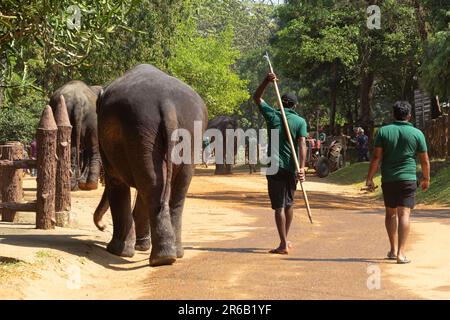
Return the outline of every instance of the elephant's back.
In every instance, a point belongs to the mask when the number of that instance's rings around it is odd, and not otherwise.
[[[69,112],[77,105],[82,106],[80,105],[86,106],[90,109],[95,108],[96,101],[97,97],[87,84],[79,80],[72,80],[59,88],[54,92],[50,99],[50,105],[54,110],[58,105],[60,100],[60,96],[63,95]]]
[[[238,126],[237,121],[235,118],[228,116],[218,116],[209,121],[208,125],[208,129],[237,129]]]
[[[113,109],[120,108],[121,112],[125,112],[139,114],[147,114],[164,106],[169,104],[173,106],[179,116],[181,122],[184,119],[192,118],[192,120],[202,120],[206,114],[206,107],[201,97],[189,86],[175,77],[170,76],[153,66],[147,64],[143,64],[135,67],[127,72],[121,77],[114,81],[107,87],[102,96],[98,108],[99,115],[105,112],[109,112]]]

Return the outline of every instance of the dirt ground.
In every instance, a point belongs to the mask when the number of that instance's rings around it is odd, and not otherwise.
[[[329,183],[311,176],[305,186],[310,197],[315,223],[310,226],[303,205],[301,192],[297,192],[297,209],[290,237],[295,246],[288,256],[271,255],[266,252],[277,244],[277,235],[266,191],[266,178],[258,174],[236,173],[232,176],[212,176],[212,169],[203,169],[198,172],[191,185],[185,207],[183,233],[185,257],[172,266],[153,268],[148,266],[149,252],[138,252],[132,259],[116,257],[106,252],[105,248],[111,237],[112,225],[109,212],[106,216],[110,225],[106,232],[97,231],[91,218],[103,190],[72,193],[72,209],[75,222],[73,228],[44,231],[34,229],[34,214],[20,213],[20,224],[0,223],[0,299],[401,299],[405,298],[450,299],[450,282],[448,245],[450,241],[450,208],[419,206],[414,215],[408,256],[414,263],[401,267],[384,259],[388,246],[381,203],[371,199],[357,190]],[[34,198],[35,179],[25,178],[26,199]],[[372,281],[379,272],[380,282]]]

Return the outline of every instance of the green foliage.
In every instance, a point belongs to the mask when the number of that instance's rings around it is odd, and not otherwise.
[[[416,11],[411,1],[404,0],[400,1],[386,0],[378,3],[381,9],[381,29],[369,30],[366,25],[366,2],[341,1],[290,1],[279,7],[278,12],[280,29],[274,43],[277,50],[277,62],[287,76],[299,80],[300,86],[299,90],[306,105],[322,106],[330,110],[331,118],[333,113],[332,107],[335,96],[337,107],[335,111],[345,116],[347,122],[354,122],[364,118],[372,118],[373,105],[378,104],[380,112],[375,117],[383,122],[384,110],[390,107],[393,101],[400,99],[412,100],[414,80],[421,52],[421,45],[418,33]],[[370,72],[376,77],[373,86],[373,101],[369,95],[369,111],[362,108],[360,97],[360,85]],[[331,123],[337,123],[330,118]]]
[[[421,84],[430,93],[443,97],[450,97],[450,29],[438,32],[430,37],[426,50],[425,60],[421,68]]]
[[[208,106],[211,117],[222,114],[237,115],[243,128],[264,126],[264,121],[250,97],[268,71],[267,63],[262,57],[266,50],[273,56],[273,63],[280,80],[280,91],[295,91],[300,97],[300,112],[314,128],[316,111],[321,109],[320,124],[360,123],[365,116],[379,124],[390,118],[390,107],[395,100],[402,99],[412,100],[417,78],[425,89],[444,98],[449,96],[449,5],[440,0],[388,0],[378,1],[382,13],[381,30],[369,30],[366,25],[367,1],[335,0],[281,1],[279,6],[270,1],[238,0],[79,0],[50,0],[14,1],[6,0],[0,4],[0,118],[2,125],[0,139],[29,141],[42,108],[56,88],[73,79],[80,79],[89,84],[106,85],[137,64],[150,63],[190,84],[204,99]],[[369,108],[363,110],[360,92],[363,79],[370,73],[374,74],[373,93]],[[73,13],[68,8],[75,3],[81,10],[81,27],[68,27],[67,22]],[[272,104],[276,101],[273,89],[271,85],[264,98]]]
[[[432,175],[431,180],[430,188],[425,192],[420,190],[417,195],[418,202],[429,204],[437,203],[442,204],[450,204],[450,182],[449,178],[450,174],[450,166],[448,163],[447,166],[438,171],[435,175]]]
[[[2,108],[2,112],[0,114],[0,143],[4,143],[8,141],[19,141],[25,144],[29,144],[32,140],[35,134],[36,128],[39,118],[34,116],[34,115],[23,108]]]
[[[330,182],[341,185],[350,185],[356,189],[360,190],[361,188],[365,186],[366,179],[369,168],[369,162],[364,162],[362,163],[356,163],[345,167],[333,173],[327,178]],[[374,193],[370,194],[375,197],[380,197],[382,193],[381,190],[381,174],[378,172],[375,177],[374,180],[375,185],[379,187]]]
[[[232,48],[233,33],[231,29],[228,29],[215,36],[213,34],[206,37],[196,36],[192,38],[186,37],[181,38],[168,61],[169,69],[172,74],[192,86],[203,98],[208,108],[210,118],[220,115],[228,115],[232,114],[240,104],[248,98],[248,93],[246,90],[246,82],[241,80],[237,74],[231,69],[239,55],[239,51]]]

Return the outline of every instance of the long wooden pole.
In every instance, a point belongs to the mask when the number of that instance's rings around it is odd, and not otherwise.
[[[274,85],[279,106],[281,111],[283,123],[286,131],[292,154],[293,154],[297,172],[300,172],[300,166],[298,161],[297,154],[290,131],[282,101],[278,86],[276,79],[274,81]],[[309,220],[310,220],[311,224],[313,223],[311,211],[307,194],[302,181],[299,181],[307,210]],[[268,53],[264,57],[268,60],[271,74],[275,72],[274,71]]]

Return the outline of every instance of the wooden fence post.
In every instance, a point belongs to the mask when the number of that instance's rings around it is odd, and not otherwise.
[[[37,188],[36,229],[53,229],[55,226],[55,189],[56,167],[56,155],[57,133],[57,127],[54,119],[52,110],[50,106],[46,106],[42,114],[40,122],[38,126],[37,133]]]
[[[0,169],[0,179],[2,182],[0,186],[1,200],[3,202],[21,202],[23,199],[23,182],[22,178],[23,174],[23,170],[13,168],[5,167]],[[0,160],[21,160],[23,157],[23,147],[21,143],[17,142],[11,142],[0,147]],[[2,221],[7,222],[18,222],[18,216],[14,210],[3,208],[0,212],[2,216]]]
[[[57,163],[56,180],[55,203],[56,225],[60,227],[66,227],[71,223],[70,219],[71,201],[71,178],[70,174],[71,168],[71,135],[72,127],[70,123],[64,96],[60,95],[60,102],[56,108],[55,113],[55,120],[58,128],[57,139],[57,156],[58,158]]]

